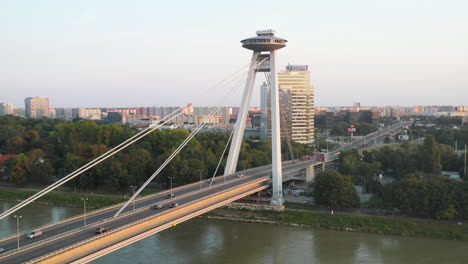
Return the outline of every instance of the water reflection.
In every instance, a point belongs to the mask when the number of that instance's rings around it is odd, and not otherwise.
[[[377,234],[355,233],[269,225],[195,219],[178,225],[92,262],[93,264],[122,263],[142,264],[151,263],[163,263],[168,264],[189,263],[262,264],[305,263],[309,264],[362,263],[392,264],[403,263],[422,264],[457,263],[464,264],[468,263],[468,242],[463,242],[376,235]],[[21,210],[20,214],[24,216],[21,223],[23,230],[28,229],[82,213],[83,209],[40,205],[33,205]],[[13,217],[0,221],[0,237],[15,233],[16,223]],[[0,207],[3,211],[9,208],[14,204],[0,201]]]
[[[224,263],[228,264],[241,263],[263,264],[272,263],[318,263],[322,264],[333,263],[422,263],[426,264],[453,263],[466,264],[468,259],[468,243],[463,242],[399,237],[360,233],[351,233],[335,231],[305,229],[280,226],[206,220],[196,219],[162,232],[102,258],[93,262],[94,264],[115,263],[152,263],[156,259],[163,263],[173,264],[178,263]]]
[[[23,216],[20,221],[20,232],[25,232],[40,226],[62,220],[75,215],[82,213],[81,208],[58,206],[54,206],[38,204],[32,204],[21,209],[14,214]],[[0,220],[0,237],[4,237],[16,233],[16,219],[12,216],[4,219]],[[0,201],[0,207],[2,212],[14,206],[17,203],[4,201]]]

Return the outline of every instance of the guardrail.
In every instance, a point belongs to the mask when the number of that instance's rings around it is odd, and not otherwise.
[[[82,214],[74,216],[52,223],[46,224],[42,226],[36,227],[27,231],[20,232],[20,236],[23,236],[33,230],[41,230],[49,228],[49,227],[64,224],[71,221],[76,220],[83,218]],[[88,212],[86,217],[90,217],[100,213],[114,209],[123,205],[125,203],[120,203],[92,211]],[[171,192],[170,188],[169,190],[165,190],[161,192],[153,194],[138,198],[135,202],[137,203],[152,199],[158,196],[163,196]],[[200,184],[200,181],[172,188],[172,192],[175,192],[181,189],[188,188]],[[1,239],[0,238],[0,243],[8,240],[17,238],[17,234],[13,234],[9,236]],[[234,174],[224,175],[215,177],[215,179],[221,179],[233,176]],[[258,168],[253,168],[245,171],[254,170],[262,167],[256,167]]]
[[[168,210],[151,215],[141,219],[137,220],[125,225],[109,231],[107,233],[89,238],[85,240],[78,242],[64,248],[54,251],[42,256],[36,258],[24,263],[34,263],[51,257],[80,246],[90,242],[101,238],[105,236],[113,235],[112,234],[127,228],[149,220],[150,219],[154,218],[167,213],[175,211],[188,206],[194,203],[214,197],[233,190],[233,189],[238,188],[258,182],[259,183],[270,179],[266,175],[265,177],[249,182],[224,190],[223,191],[206,196],[201,199],[195,200],[181,205],[175,208],[171,208]]]

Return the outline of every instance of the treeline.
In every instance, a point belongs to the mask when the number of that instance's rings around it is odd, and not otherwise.
[[[468,218],[468,182],[463,174],[464,159],[455,153],[449,146],[437,143],[434,136],[428,135],[421,146],[406,142],[397,148],[385,147],[360,153],[356,150],[347,150],[341,153],[338,162],[339,172],[342,177],[348,177],[353,184],[363,186],[365,191],[374,194],[369,202],[369,207],[378,210],[393,210],[398,209],[401,213],[412,216],[442,219]],[[459,172],[465,181],[449,179],[441,175],[441,170]],[[383,185],[379,179],[378,174],[383,174],[392,181]]]
[[[17,155],[0,164],[0,172],[7,175],[11,181],[19,185],[23,185],[31,183],[48,184],[56,178],[61,178],[134,135],[138,130],[119,125],[101,125],[91,121],[66,122],[61,120],[49,119],[33,119],[14,117],[0,117],[0,153]],[[129,147],[84,173],[67,184],[82,189],[95,189],[103,186],[113,188],[123,192],[127,191],[130,185],[140,186],[170,155],[189,134],[185,129],[156,131]],[[174,177],[174,185],[184,184],[199,180],[201,174],[202,178],[212,177],[223,151],[230,132],[211,132],[198,134],[162,172],[155,181],[165,187],[169,186],[169,177]],[[271,143],[252,140],[246,140],[242,145],[239,160],[238,169],[247,168],[271,164]],[[312,154],[313,149],[307,146],[293,143],[293,152]],[[225,159],[221,164],[217,174],[222,174],[224,170]],[[283,146],[284,158],[288,149]]]

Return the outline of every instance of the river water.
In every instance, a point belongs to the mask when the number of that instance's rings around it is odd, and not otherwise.
[[[426,264],[455,263],[468,264],[468,242],[451,241],[370,234],[322,230],[262,224],[243,223],[213,220],[195,219],[176,226],[117,251],[92,262],[93,264],[118,263],[132,264],[161,263],[167,264],[192,263],[224,263],[228,264],[241,263],[263,264],[272,263],[356,263],[395,264],[399,263]],[[22,210],[20,214],[24,216],[21,222],[25,229],[55,221],[81,213],[81,209],[68,207],[37,205],[33,205]],[[14,219],[0,220],[0,236],[14,233],[16,229],[16,223]],[[0,201],[0,211],[4,210],[13,204]]]

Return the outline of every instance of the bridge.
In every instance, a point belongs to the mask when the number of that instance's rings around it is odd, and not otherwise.
[[[252,59],[246,72],[238,83],[245,81],[245,88],[236,125],[231,135],[232,139],[225,169],[224,175],[182,186],[175,189],[144,197],[138,198],[140,193],[171,161],[203,127],[205,123],[199,124],[165,161],[134,194],[127,202],[98,210],[87,215],[86,225],[84,225],[82,215],[37,228],[44,232],[42,236],[32,239],[26,239],[24,235],[8,237],[0,240],[0,246],[6,250],[0,257],[0,263],[86,263],[156,233],[231,202],[271,187],[271,205],[281,208],[284,201],[282,189],[283,181],[301,178],[307,182],[313,181],[316,171],[323,170],[327,163],[337,159],[340,150],[329,152],[325,161],[292,161],[282,162],[281,153],[276,50],[285,46],[286,40],[276,37],[273,31],[258,31],[256,37],[241,41],[244,47],[253,51]],[[257,72],[265,72],[271,88],[272,142],[272,161],[271,165],[251,169],[242,173],[236,172],[237,163],[255,78]],[[0,220],[11,215],[20,209],[100,163],[182,114],[185,108],[180,109],[163,119],[160,124],[143,130],[84,166],[66,176],[13,207],[0,214]],[[360,146],[367,140],[378,140],[408,124],[403,121],[392,126],[369,135],[364,139],[360,139],[344,147],[351,148]],[[100,227],[106,228],[107,232],[96,234],[95,230]],[[229,142],[227,142],[218,166],[221,162]],[[164,205],[162,208],[153,209],[154,204]],[[133,201],[136,209],[127,206]],[[231,90],[224,98],[228,98],[235,89]],[[210,115],[215,116],[216,109]]]

